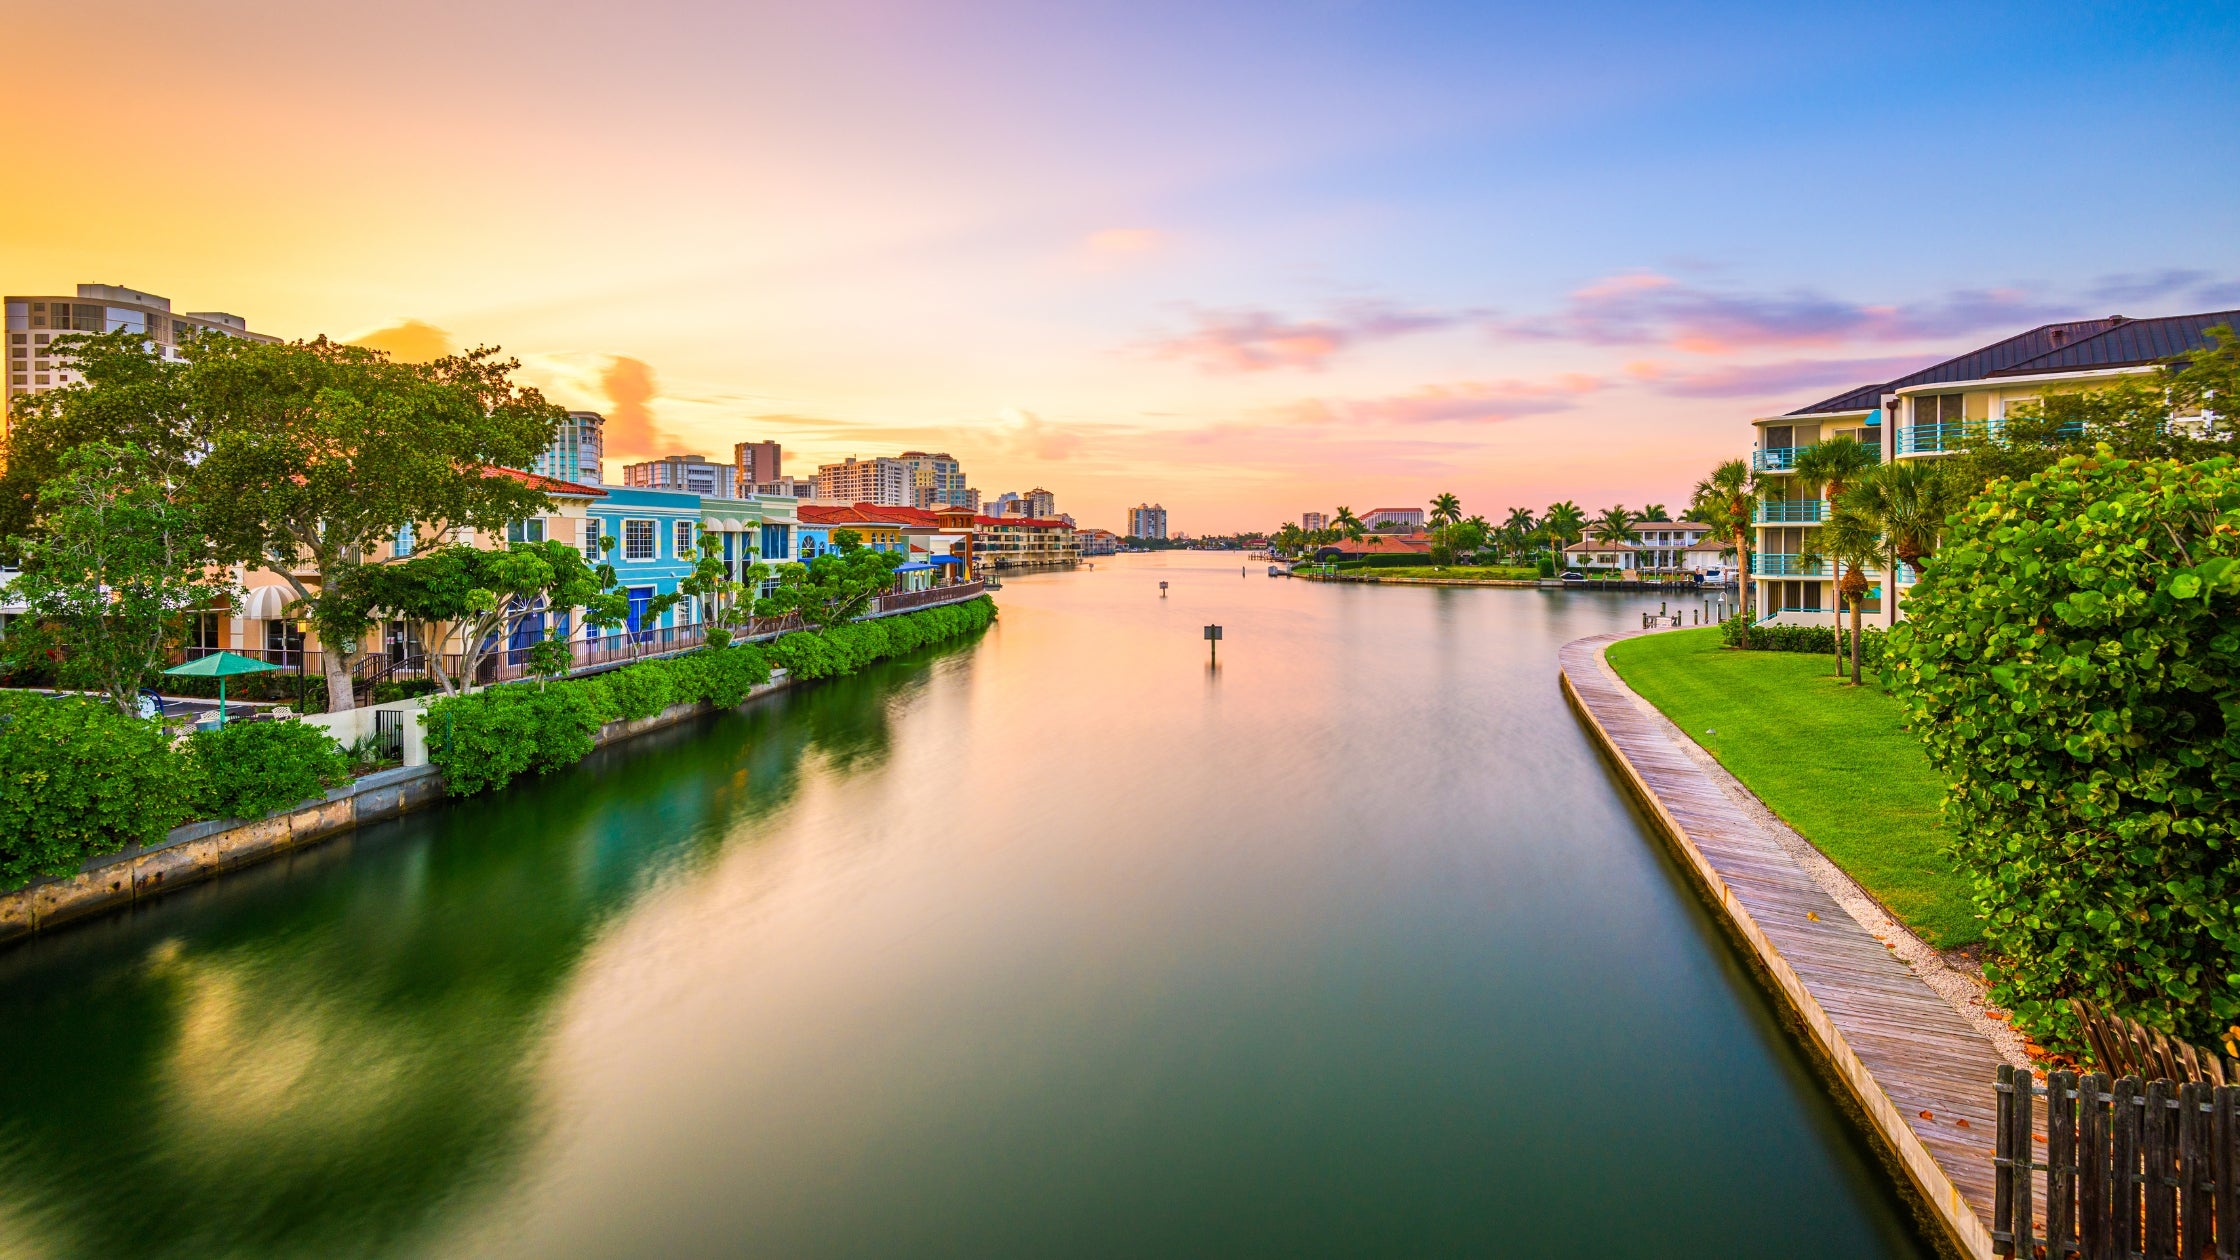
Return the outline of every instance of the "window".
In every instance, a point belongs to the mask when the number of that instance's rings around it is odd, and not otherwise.
[[[510,523],[508,527],[508,543],[543,543],[546,538],[544,518],[529,518]]]
[[[191,637],[189,657],[197,657],[214,653],[222,649],[221,626],[221,613],[205,612],[196,615]]]
[[[2025,398],[2013,398],[2004,400],[2002,414],[2006,416],[2014,416],[2022,409],[2028,407],[2035,407],[2042,401],[2035,396]]]
[[[1962,407],[1963,396],[1959,394],[1919,396],[1913,400],[1914,420],[1916,424],[1957,423],[1963,419]]]
[[[693,553],[694,541],[694,523],[686,520],[679,520],[674,523],[674,534],[675,554],[678,559],[690,559]]]
[[[624,559],[634,561],[652,560],[657,557],[656,523],[651,520],[624,520],[622,544]]]
[[[392,558],[407,558],[413,553],[416,544],[415,529],[410,522],[401,527],[392,542]]]
[[[1793,445],[1793,436],[1794,430],[1792,426],[1768,426],[1764,431],[1764,447],[1769,450],[1784,449]]]

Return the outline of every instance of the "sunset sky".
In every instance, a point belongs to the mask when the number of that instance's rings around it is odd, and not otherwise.
[[[615,458],[780,439],[791,470],[916,446],[953,451],[984,494],[1046,485],[1082,524],[1119,528],[1126,505],[1156,499],[1190,533],[1271,526],[1306,509],[1416,505],[1446,489],[1489,517],[1513,505],[1683,503],[1693,479],[1746,444],[1744,423],[2055,317],[2240,308],[2240,8],[2227,5],[2018,6],[1217,4],[571,3],[0,0],[0,74],[19,110],[0,202],[0,291],[45,294],[85,280],[128,284],[289,337],[328,333],[410,351],[501,344],[560,401],[609,413]]]

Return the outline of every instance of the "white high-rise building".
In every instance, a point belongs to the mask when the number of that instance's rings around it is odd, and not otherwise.
[[[585,485],[598,485],[601,480],[601,461],[604,417],[599,413],[586,411],[570,411],[557,430],[552,444],[534,462],[530,470],[541,475]]]
[[[1141,504],[1128,510],[1128,535],[1133,538],[1164,540],[1168,537],[1167,513],[1163,506],[1156,504]]]
[[[685,491],[707,498],[729,499],[735,497],[735,470],[732,465],[715,463],[698,454],[669,455],[660,459],[625,465],[623,484],[629,487]]]
[[[879,506],[916,507],[911,466],[901,459],[881,457],[863,461],[850,456],[840,463],[820,465],[816,476],[817,500],[833,504],[871,503]]]
[[[242,317],[222,312],[173,313],[169,299],[120,285],[79,284],[75,296],[7,296],[4,300],[8,362],[6,394],[10,414],[22,399],[81,379],[56,350],[55,340],[76,333],[103,333],[127,330],[141,334],[166,358],[177,358],[180,340],[202,331],[272,343],[280,338],[248,330]]]

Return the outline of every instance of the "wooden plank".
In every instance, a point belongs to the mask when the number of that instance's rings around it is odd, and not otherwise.
[[[2169,1081],[2157,1079],[2146,1084],[2142,1128],[2142,1183],[2145,1195],[2143,1256],[2148,1260],[2176,1260],[2175,1207],[2171,1170],[2174,1154],[2171,1141],[2171,1103]]]
[[[1997,1129],[1994,1150],[1995,1175],[1992,1224],[1992,1232],[1997,1252],[2000,1256],[2013,1256],[2018,1253],[2013,1240],[2015,1209],[2016,1156],[2013,1119],[2017,1087],[2015,1070],[2011,1065],[2002,1064],[1998,1067],[1995,1088],[1997,1096]]]
[[[2216,1260],[2240,1260],[2240,1182],[2235,1181],[2240,1175],[2240,1085],[2226,1084],[2215,1091],[2215,1114],[2212,1130],[2214,1153],[2212,1165],[2217,1181]]]
[[[2060,1258],[2076,1246],[2075,1211],[2077,1084],[2075,1073],[2053,1072],[2048,1079],[2046,1210],[2045,1238],[2049,1257]]]
[[[1744,789],[1688,753],[1687,736],[1625,687],[1601,656],[1613,636],[1598,636],[1568,644],[1560,655],[1564,693],[1708,898],[1763,966],[1779,996],[1796,1013],[1964,1255],[1989,1257],[1994,1184],[1991,1147],[1999,1132],[1992,1083],[2001,1061],[1994,1048],[1916,974],[1846,912],[1763,823],[1736,800]]]
[[[2111,1180],[2114,1193],[2110,1213],[2114,1236],[2110,1256],[2115,1257],[2128,1256],[2138,1252],[2141,1208],[2138,1172],[2142,1108],[2139,1099],[2139,1080],[2127,1075],[2114,1084],[2111,1110],[2113,1171]]]
[[[2025,1260],[2034,1260],[2036,1253],[2033,1219],[2035,1210],[2032,1178],[2034,1093],[2031,1073],[2018,1071],[2014,1076],[2013,1103],[2009,1116],[2012,1131],[2010,1136],[2013,1231],[2013,1254]]]
[[[2210,1172],[2206,1117],[2208,1087],[2197,1081],[2188,1081],[2180,1087],[2177,1131],[2178,1219],[2181,1255],[2197,1258],[2209,1254],[2211,1205],[2203,1185]]]
[[[2079,1220],[2079,1252],[2084,1260],[2115,1260],[2109,1216],[2109,1124],[2106,1098],[2109,1082],[2104,1073],[2092,1073],[2080,1082],[2078,1158],[2079,1174],[2077,1201]]]

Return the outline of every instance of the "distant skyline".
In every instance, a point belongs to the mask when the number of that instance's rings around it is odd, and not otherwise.
[[[734,441],[779,440],[789,471],[912,448],[951,450],[986,495],[1044,484],[1082,525],[1118,529],[1128,506],[1158,499],[1191,534],[1272,527],[1309,509],[1415,505],[1446,489],[1489,518],[1511,505],[1681,503],[1696,476],[1745,445],[1744,423],[2053,318],[2240,308],[2239,12],[2226,5],[1986,6],[1151,4],[400,3],[350,11],[284,3],[48,5],[6,0],[0,70],[21,108],[12,195],[0,200],[0,288],[21,294],[121,282],[291,338],[326,333],[415,355],[499,343],[559,402],[608,415],[609,465],[679,450],[727,460]]]

